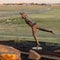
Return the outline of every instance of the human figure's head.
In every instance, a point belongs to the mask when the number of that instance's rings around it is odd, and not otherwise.
[[[23,20],[24,19],[25,19],[27,15],[25,14],[27,13],[22,12],[24,13],[20,13],[20,14]]]

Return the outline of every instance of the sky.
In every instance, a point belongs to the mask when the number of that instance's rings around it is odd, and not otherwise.
[[[0,3],[60,3],[60,0],[0,0]]]

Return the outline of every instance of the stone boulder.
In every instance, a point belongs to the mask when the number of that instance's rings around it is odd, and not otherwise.
[[[21,60],[21,52],[18,50],[10,46],[2,45],[0,45],[0,60]]]
[[[30,50],[29,53],[28,59],[36,60],[40,60],[41,59],[41,55],[35,51],[34,50]]]

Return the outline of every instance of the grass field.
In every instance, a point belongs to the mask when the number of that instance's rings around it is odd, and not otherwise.
[[[40,31],[37,31],[38,40],[40,41],[47,42],[59,43],[60,45],[60,7],[46,6],[35,6],[37,5],[33,6],[17,6],[19,5],[15,6],[2,6],[1,4],[0,9],[0,40],[10,40],[23,41],[27,41],[25,40],[31,41],[29,40],[34,41],[34,39],[31,32],[31,28],[27,25],[23,19],[22,20],[19,14],[19,12],[25,11],[23,12],[25,12],[29,15],[33,22],[34,20],[39,26],[49,29],[53,30],[56,35],[53,35],[49,33]]]

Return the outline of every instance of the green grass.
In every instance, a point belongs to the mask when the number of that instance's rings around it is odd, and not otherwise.
[[[32,20],[33,21],[34,21],[41,27],[53,30],[56,35],[53,35],[49,33],[40,31],[37,31],[38,40],[40,41],[47,42],[60,43],[60,7],[56,7],[42,6],[36,6],[38,7],[34,6],[0,6],[0,40],[20,40],[18,41],[22,40],[22,41],[26,40],[31,41],[29,40],[34,41],[34,37],[33,39],[31,28],[27,25],[23,19],[21,19],[21,16],[19,14],[20,11],[22,11],[31,12],[29,13],[28,14]],[[42,13],[38,13],[37,14],[38,10],[45,9],[47,8],[50,8],[50,11]],[[33,12],[34,11],[34,13],[30,13]]]

